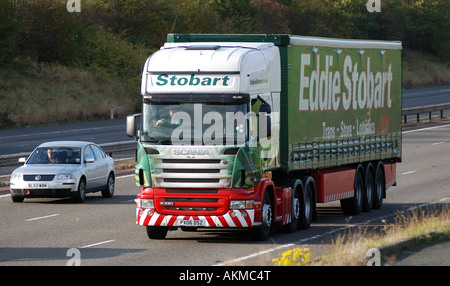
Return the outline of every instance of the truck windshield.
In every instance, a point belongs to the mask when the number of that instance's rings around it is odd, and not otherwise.
[[[228,104],[224,105],[215,104],[191,103],[169,104],[171,105],[144,103],[142,111],[143,117],[141,139],[142,141],[156,144],[181,145],[239,145],[244,144],[247,139],[247,122],[246,117],[248,105],[244,104],[232,105]]]

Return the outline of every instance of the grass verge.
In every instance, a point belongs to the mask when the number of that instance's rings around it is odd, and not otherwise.
[[[381,220],[382,224],[378,226],[374,230],[374,226],[359,226],[354,228],[350,228],[346,233],[339,235],[333,239],[330,251],[323,254],[319,257],[311,260],[307,255],[307,249],[298,249],[290,250],[284,253],[281,258],[274,259],[275,265],[295,266],[293,265],[316,266],[363,266],[367,264],[369,258],[367,255],[369,249],[380,249],[382,259],[386,259],[392,261],[392,255],[399,251],[450,239],[450,210],[448,204],[438,205],[431,205],[425,208],[417,208],[409,210],[397,215],[391,223],[387,223],[387,220]],[[294,253],[302,253],[302,255],[295,255],[300,259],[294,259]],[[401,248],[392,246],[401,244]]]
[[[20,61],[10,64],[0,69],[0,90],[2,90],[0,97],[0,128],[4,129],[45,125],[69,123],[85,121],[106,119],[110,117],[111,106],[114,106],[114,110],[117,117],[131,114],[140,103],[140,98],[137,91],[132,92],[122,80],[102,77],[89,70],[55,64]]]

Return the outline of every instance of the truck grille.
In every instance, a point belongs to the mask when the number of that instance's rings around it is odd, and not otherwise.
[[[229,206],[229,199],[230,189],[167,189],[165,190],[161,189],[156,191],[155,192],[155,207],[158,212],[162,214],[181,215],[217,215],[226,213]]]
[[[156,187],[169,188],[167,189],[188,188],[199,189],[224,188],[229,187],[231,182],[231,174],[232,162],[228,162],[227,160],[215,159],[155,159],[154,166],[155,170],[152,174],[153,183],[154,183]]]

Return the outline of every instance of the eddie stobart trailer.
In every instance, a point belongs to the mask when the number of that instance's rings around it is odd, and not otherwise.
[[[142,76],[142,113],[127,117],[127,134],[138,139],[137,162],[135,171],[136,183],[142,189],[136,200],[136,218],[138,224],[146,227],[149,238],[164,238],[171,229],[194,230],[198,228],[246,228],[259,240],[267,239],[271,231],[279,227],[291,232],[309,227],[316,214],[316,204],[340,200],[343,213],[354,215],[372,208],[380,208],[386,195],[386,189],[396,184],[396,164],[401,161],[401,42],[350,40],[285,35],[245,35],[169,34],[167,43],[146,60]]]

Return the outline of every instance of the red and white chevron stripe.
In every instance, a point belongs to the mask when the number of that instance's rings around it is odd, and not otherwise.
[[[136,224],[144,226],[174,226],[172,227],[184,226],[219,227],[252,227],[254,223],[254,209],[244,210],[229,210],[226,214],[217,216],[209,216],[169,215],[164,215],[157,213],[155,209],[136,208]]]

